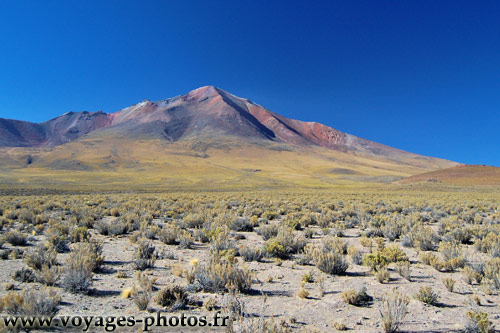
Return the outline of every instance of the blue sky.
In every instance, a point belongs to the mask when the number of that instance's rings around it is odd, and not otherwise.
[[[203,85],[214,85],[237,95],[248,98],[284,116],[309,121],[316,121],[362,137],[416,153],[445,158],[464,163],[500,165],[500,1],[494,1],[279,1],[36,1],[6,0],[0,2],[0,117],[40,122],[70,111],[82,110],[112,112],[146,99],[157,100],[182,94]]]

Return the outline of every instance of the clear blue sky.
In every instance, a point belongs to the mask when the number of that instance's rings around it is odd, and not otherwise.
[[[309,121],[317,121],[356,135],[416,153],[445,158],[465,163],[500,165],[500,1],[382,1],[209,1],[37,1],[3,0],[0,4],[0,117],[41,122],[66,112],[80,110],[112,112],[145,99],[157,100],[182,94],[203,85],[214,85],[240,96],[248,98],[284,116]]]

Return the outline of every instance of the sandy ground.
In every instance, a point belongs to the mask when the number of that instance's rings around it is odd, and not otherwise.
[[[381,332],[378,306],[382,295],[394,288],[411,297],[416,293],[421,286],[431,286],[440,295],[439,306],[426,305],[412,297],[409,306],[409,312],[400,330],[408,332],[443,332],[458,331],[463,328],[466,320],[465,312],[471,308],[471,297],[478,294],[482,304],[476,307],[481,311],[486,312],[496,327],[500,327],[500,297],[496,295],[485,295],[478,285],[469,285],[464,282],[460,272],[442,273],[419,262],[417,252],[413,249],[403,248],[411,262],[411,283],[399,276],[392,264],[390,268],[391,282],[383,284],[378,283],[367,267],[351,264],[345,276],[328,276],[313,266],[300,266],[292,260],[283,260],[279,267],[271,258],[261,262],[244,263],[242,257],[237,257],[241,264],[247,266],[255,275],[252,294],[239,296],[244,305],[246,315],[250,317],[264,315],[279,321],[283,319],[290,323],[293,331],[316,332],[328,332],[336,330],[331,326],[336,322],[342,322],[352,332]],[[58,315],[107,315],[145,317],[151,313],[138,311],[133,301],[121,297],[122,290],[133,286],[136,281],[132,262],[135,247],[126,236],[113,237],[95,236],[104,241],[103,252],[105,259],[103,272],[95,274],[91,295],[74,295],[57,288],[63,300]],[[178,263],[188,268],[190,260],[196,258],[202,261],[208,254],[207,245],[196,243],[193,249],[180,249],[176,246],[166,245],[155,239],[154,243],[160,252],[171,252],[178,258],[157,260],[154,268],[145,271],[150,275],[159,279],[155,285],[159,288],[172,283],[187,285],[185,278],[172,275],[172,266]],[[343,303],[341,293],[351,288],[357,289],[364,285],[374,299],[370,306],[358,307]],[[3,284],[14,283],[17,290],[39,284],[27,284],[15,282],[12,277],[15,271],[25,266],[22,259],[1,261],[0,280]],[[316,280],[321,274],[325,276],[325,295],[321,297],[318,283],[307,283],[305,287],[310,293],[306,300],[297,296],[302,276],[311,269]],[[240,232],[245,238],[236,242],[254,247],[265,242],[254,232]],[[347,229],[344,239],[350,244],[362,249],[359,243],[359,229]],[[209,298],[216,298],[220,303],[224,295],[199,292],[191,295],[191,299],[200,303]],[[191,306],[182,311],[191,315],[214,315],[201,307]],[[452,277],[457,281],[454,292],[448,292],[441,281],[442,277]],[[44,242],[43,236],[33,236],[26,250]],[[62,264],[70,253],[58,254],[58,261]],[[116,278],[116,271],[125,271],[128,278]],[[150,312],[159,309],[158,305],[151,301]],[[120,329],[119,331],[141,331],[136,327]],[[155,328],[151,331],[168,331]],[[318,235],[312,241],[320,241]],[[7,293],[2,287],[1,294]],[[321,233],[320,229],[316,227],[316,232]],[[175,312],[168,315],[181,313]]]

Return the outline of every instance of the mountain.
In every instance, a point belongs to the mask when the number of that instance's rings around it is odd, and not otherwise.
[[[9,147],[28,147],[53,146],[63,144],[72,141],[93,131],[110,125],[109,115],[101,112],[90,112],[85,111],[81,112],[68,112],[61,116],[40,124],[0,118],[0,146]]]
[[[401,183],[420,183],[424,182],[431,183],[442,183],[456,185],[500,185],[500,168],[498,167],[482,165],[462,165],[448,168],[447,168],[415,175],[401,181]]]
[[[0,119],[0,168],[5,171],[32,178],[32,170],[47,172],[51,170],[93,172],[114,172],[112,177],[128,174],[133,178],[139,173],[148,175],[152,172],[164,174],[163,178],[151,177],[152,182],[171,181],[172,173],[190,170],[196,173],[196,178],[188,172],[180,178],[195,179],[208,170],[220,175],[217,179],[223,182],[232,179],[258,178],[265,183],[302,179],[316,183],[351,181],[388,181],[434,170],[455,166],[455,162],[413,154],[355,136],[315,122],[306,122],[285,118],[247,99],[237,97],[221,89],[206,85],[183,95],[155,102],[147,100],[114,113],[92,112],[69,112],[43,123],[33,123],[15,120]],[[68,179],[75,175],[66,174]]]

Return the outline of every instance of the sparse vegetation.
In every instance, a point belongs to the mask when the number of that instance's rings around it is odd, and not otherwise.
[[[456,281],[454,279],[450,278],[443,278],[442,280],[443,284],[449,292],[453,292]]]
[[[176,285],[172,285],[164,288],[160,290],[156,296],[156,302],[160,305],[170,310],[177,310],[182,309],[185,305],[187,301],[187,294],[183,287]]]
[[[385,332],[390,333],[397,332],[402,324],[404,319],[407,315],[408,311],[409,298],[394,290],[390,293],[385,295],[381,304],[379,308],[379,313],[381,317],[382,321],[382,326]]]
[[[219,292],[228,291],[230,287],[242,292],[250,292],[252,281],[252,275],[247,269],[238,267],[234,260],[229,258],[221,257],[217,255],[213,255],[206,263],[202,263],[196,266],[194,272],[194,280],[200,285],[202,289],[208,292]]]
[[[21,292],[11,292],[0,299],[0,311],[3,311],[10,315],[17,316],[27,316],[31,317],[38,316],[54,316],[58,311],[58,306],[61,300],[57,293],[52,289],[35,290],[30,288],[31,289],[25,289]]]
[[[341,296],[342,299],[345,303],[350,304],[356,306],[363,306],[369,304],[373,299],[373,297],[367,294],[367,290],[366,287],[362,287],[361,289],[356,291],[357,290],[350,289],[342,293]]]
[[[432,287],[428,286],[423,286],[425,287],[421,287],[414,297],[418,300],[424,303],[431,305],[437,305],[439,296],[433,291]]]
[[[469,333],[492,333],[495,331],[493,326],[491,322],[489,321],[487,313],[476,311],[469,311],[466,313],[467,321],[464,332]]]
[[[157,258],[156,249],[154,245],[150,241],[146,240],[140,240],[136,249],[134,257],[135,258],[134,263],[136,270],[144,270],[153,267],[155,262]]]
[[[70,256],[69,256],[65,265],[65,274],[62,281],[62,286],[67,290],[73,293],[88,293],[92,284],[93,272],[99,265],[101,258],[96,255],[90,244],[84,243],[80,243],[72,252]]]
[[[2,297],[22,294],[21,289],[38,291],[50,286],[66,299],[65,293],[80,293],[76,297],[89,304],[101,302],[106,310],[112,311],[109,305],[116,296],[122,298],[119,305],[132,312],[162,308],[167,311],[209,311],[218,310],[239,312],[241,321],[234,322],[235,327],[268,327],[279,330],[311,330],[309,318],[299,312],[296,318],[273,317],[274,322],[247,317],[244,303],[249,303],[252,310],[259,307],[254,303],[262,297],[273,297],[265,312],[275,315],[278,311],[276,304],[287,306],[304,306],[304,314],[321,299],[326,302],[342,301],[353,306],[362,306],[367,318],[351,325],[356,329],[376,330],[373,314],[379,307],[383,331],[394,332],[403,325],[409,299],[402,294],[415,294],[415,300],[438,306],[440,294],[444,303],[466,304],[480,308],[485,315],[471,315],[466,326],[467,332],[485,332],[499,322],[495,314],[499,302],[500,278],[498,194],[492,193],[472,194],[466,198],[451,192],[441,193],[426,192],[425,196],[397,193],[366,192],[362,195],[346,192],[340,198],[335,194],[319,191],[307,194],[282,192],[275,194],[246,192],[174,193],[141,194],[125,193],[0,197],[0,234],[0,255],[8,280],[3,282]],[[448,321],[452,311],[443,305],[439,310]],[[324,324],[333,325],[326,308]],[[73,310],[79,306],[76,301],[63,307]],[[360,288],[361,281],[366,282],[370,291]],[[408,322],[408,331],[416,328],[414,322]],[[388,292],[394,285],[399,291]],[[226,299],[221,293],[234,295]],[[110,256],[104,261],[103,252]]]

